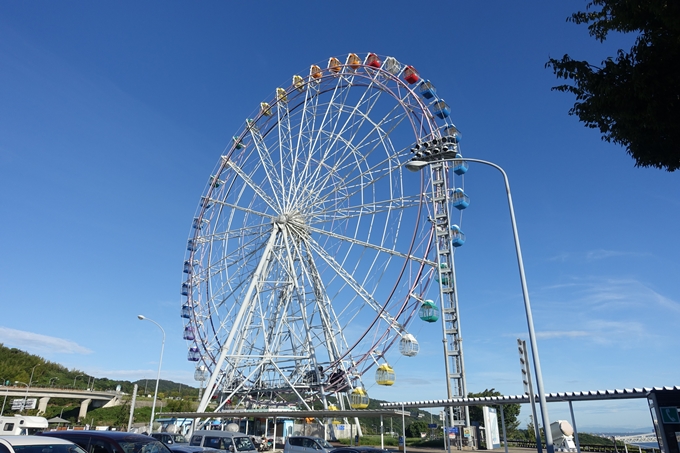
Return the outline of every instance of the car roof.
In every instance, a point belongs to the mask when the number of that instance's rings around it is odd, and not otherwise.
[[[56,431],[44,432],[39,435],[43,436],[58,437],[65,436],[74,437],[87,436],[111,439],[114,440],[141,442],[145,441],[150,442],[156,441],[156,439],[146,435],[131,433],[120,431],[109,431],[87,430],[66,430],[64,431]]]
[[[0,439],[7,441],[10,445],[15,446],[22,446],[41,445],[52,444],[56,445],[61,444],[69,445],[73,443],[65,439],[59,438],[46,439],[44,436],[24,435],[13,435],[9,436],[0,436]]]
[[[229,431],[213,430],[197,430],[193,432],[192,438],[194,434],[195,435],[204,435],[202,436],[210,435],[226,437],[237,436],[241,436],[250,437],[244,433],[238,432]]]
[[[331,453],[343,451],[369,452],[370,453],[386,452],[388,450],[381,449],[377,447],[365,446],[342,446],[344,447],[339,447],[332,450],[331,449]]]

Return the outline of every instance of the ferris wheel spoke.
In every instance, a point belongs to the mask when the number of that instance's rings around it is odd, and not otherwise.
[[[256,195],[262,199],[274,212],[279,212],[278,205],[270,196],[265,193],[262,187],[258,185],[233,161],[229,160],[226,164],[237,173],[240,178],[247,184],[250,189],[254,191]]]
[[[356,112],[357,106],[350,114],[346,120],[344,125],[336,133],[335,128],[329,134],[330,142],[325,146],[326,150],[331,150],[338,146],[338,143],[350,126],[354,126],[355,132],[347,138],[343,138],[343,144],[352,151],[343,155],[337,162],[333,163],[329,166],[325,166],[325,160],[322,156],[317,163],[314,177],[308,178],[307,181],[316,183],[316,187],[309,188],[308,190],[299,190],[298,193],[314,193],[318,187],[326,187],[330,179],[335,174],[339,174],[338,170],[342,165],[353,157],[363,155],[359,150],[366,139],[378,131],[376,125],[366,133],[366,137],[356,145],[351,145],[354,141],[358,132],[361,128],[366,120],[367,115],[362,115],[360,120],[355,124],[350,124],[351,119]],[[320,171],[327,167],[327,176],[323,179],[318,177]],[[338,107],[338,118],[343,109]],[[370,152],[364,154],[363,159],[366,159]],[[377,102],[378,96],[373,101]],[[328,151],[325,157],[328,158]]]
[[[430,266],[436,266],[436,262],[408,254],[403,253],[396,250],[356,239],[356,238],[338,234],[333,232],[322,229],[310,227],[310,231],[348,243],[378,251],[395,257],[402,258],[422,264]]]
[[[284,187],[283,180],[283,175],[279,174],[271,152],[264,140],[260,132],[259,128],[253,125],[248,129],[251,135],[253,143],[257,152],[258,159],[273,194],[280,194]],[[280,212],[283,206],[282,199],[277,199],[277,204]]]
[[[346,126],[351,120],[351,112],[347,117],[343,126],[340,127],[340,132],[336,132],[342,112],[344,113],[342,98],[343,93],[347,91],[348,85],[344,86],[338,82],[332,92],[332,95],[325,110],[320,126],[316,130],[313,141],[310,143],[307,163],[304,168],[307,170],[311,162],[311,158],[314,154],[314,150],[321,147],[320,144],[325,142],[321,137],[322,132],[326,133],[337,138],[344,130]],[[358,109],[368,95],[369,90],[365,90],[354,109]],[[326,155],[337,145],[336,141],[332,141],[325,147],[326,151]],[[378,90],[373,96],[377,98],[381,95]],[[304,182],[307,178],[301,178],[300,181]],[[301,128],[306,125],[303,121]],[[317,109],[319,104],[314,104]],[[325,128],[327,124],[331,128]],[[302,192],[297,189],[297,193]],[[340,99],[340,103],[336,102]]]
[[[310,218],[310,224],[317,224],[324,223],[335,220],[343,220],[363,216],[373,215],[402,210],[415,209],[419,207],[422,202],[420,195],[414,195],[410,196],[403,196],[399,198],[391,199],[378,200],[352,206],[340,206],[328,207],[314,214]]]
[[[372,309],[375,314],[384,320],[390,327],[398,332],[402,327],[398,321],[383,309],[384,307],[378,303],[362,285],[336,261],[334,257],[327,253],[324,249],[320,247],[313,241],[309,241],[309,247],[325,261],[360,297],[366,305]]]

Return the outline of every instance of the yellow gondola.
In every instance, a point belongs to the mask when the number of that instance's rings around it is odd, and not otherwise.
[[[357,387],[351,392],[350,397],[350,406],[354,409],[366,409],[369,404],[369,398],[367,392],[361,387]]]
[[[283,88],[278,88],[276,89],[277,97],[278,101],[282,102],[286,102],[288,101],[287,94],[286,90]]]
[[[392,367],[389,364],[385,363],[380,365],[379,365],[376,371],[375,380],[378,385],[390,386],[394,384],[396,377],[396,375]]]
[[[272,112],[270,104],[269,104],[265,102],[261,102],[260,107],[261,105],[261,111],[262,115],[267,116],[272,116]]]
[[[304,78],[298,75],[294,75],[293,78],[293,84],[296,90],[302,92],[304,88]]]

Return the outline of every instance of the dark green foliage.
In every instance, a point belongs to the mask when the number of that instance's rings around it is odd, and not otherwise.
[[[429,433],[429,428],[427,427],[427,423],[421,420],[417,420],[410,423],[406,428],[406,437],[420,438],[422,433]]]
[[[608,58],[598,67],[587,62],[575,60],[566,54],[562,59],[550,59],[546,66],[551,67],[558,78],[572,80],[573,84],[558,85],[554,90],[573,93],[577,101],[568,113],[577,116],[587,127],[600,129],[603,140],[623,145],[636,162],[636,166],[653,167],[674,171],[680,167],[680,2],[664,0],[593,0],[587,5],[586,12],[576,12],[567,20],[578,24],[588,24],[589,34],[602,43],[610,32],[635,33],[639,35],[630,51],[619,50],[615,58]]]
[[[518,420],[521,408],[521,404],[508,404],[503,406],[504,415],[506,430],[508,437],[514,434],[520,423]],[[482,406],[470,406],[469,412],[471,421],[480,422],[478,423],[483,424]],[[502,393],[499,392],[492,388],[479,393],[469,393],[467,397],[479,397],[502,396]],[[502,430],[501,413],[501,405],[489,405],[497,410],[497,417],[499,430]]]

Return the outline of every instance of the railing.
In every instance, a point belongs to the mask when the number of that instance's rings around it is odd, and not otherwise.
[[[625,453],[626,451],[623,445],[614,446],[613,443],[609,445],[587,444],[580,443],[580,450],[583,452],[617,453]],[[536,449],[536,441],[512,440],[507,441],[509,447],[526,448]],[[649,453],[658,452],[659,449],[641,447],[635,446],[628,445],[628,453],[636,453],[639,451]],[[543,443],[543,448],[545,448],[545,443]]]

